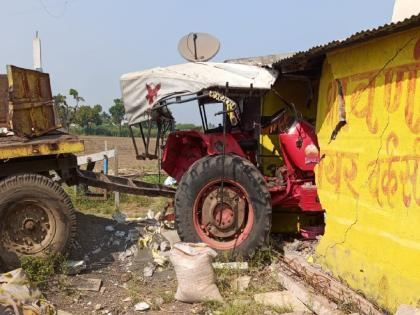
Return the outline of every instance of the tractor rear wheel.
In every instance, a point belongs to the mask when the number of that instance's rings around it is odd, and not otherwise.
[[[0,258],[9,269],[19,266],[21,256],[40,256],[44,257],[55,253],[64,252],[70,244],[75,233],[76,227],[75,213],[71,200],[59,184],[44,176],[37,174],[24,174],[10,177],[0,182]]]
[[[195,162],[184,175],[179,183],[175,198],[176,226],[181,239],[186,242],[204,242],[217,251],[227,252],[236,256],[249,256],[264,243],[270,230],[271,224],[271,198],[263,176],[253,164],[241,157],[231,154],[224,156],[218,155],[205,157]]]

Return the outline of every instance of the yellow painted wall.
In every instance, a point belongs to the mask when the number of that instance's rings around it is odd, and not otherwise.
[[[324,63],[319,92],[317,119],[317,131],[323,158],[316,171],[320,200],[326,211],[326,231],[317,249],[317,260],[352,287],[361,291],[368,297],[390,311],[395,311],[401,303],[420,306],[420,109],[420,28],[336,51],[328,55]],[[338,134],[337,139],[330,142],[330,136],[338,121],[338,104],[336,84],[338,78],[343,87],[347,124]]]

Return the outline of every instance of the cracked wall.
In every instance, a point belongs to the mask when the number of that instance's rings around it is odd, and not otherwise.
[[[420,28],[419,28],[339,50],[327,55],[323,67],[318,99],[317,130],[321,151],[322,160],[316,170],[316,178],[321,202],[326,211],[326,231],[317,249],[317,261],[355,289],[360,290],[369,298],[388,310],[393,312],[402,303],[420,306],[420,186],[418,178],[420,166]],[[334,140],[332,134],[341,118],[344,104],[346,124],[339,129]],[[340,90],[345,98],[339,98]]]

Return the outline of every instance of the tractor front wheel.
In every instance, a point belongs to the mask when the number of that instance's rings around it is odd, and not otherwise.
[[[254,165],[244,158],[231,154],[224,156],[219,155],[205,157],[195,162],[184,175],[178,186],[175,199],[176,226],[181,239],[187,242],[202,242],[206,243],[215,250],[229,252],[235,255],[248,256],[263,244],[270,230],[271,224],[271,198],[264,179],[262,175]]]

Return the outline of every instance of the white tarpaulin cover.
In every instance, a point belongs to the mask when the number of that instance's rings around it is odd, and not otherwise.
[[[175,65],[163,68],[158,67],[148,70],[130,73],[122,75],[120,82],[127,120],[130,125],[146,120],[150,109],[161,100],[171,95],[184,95],[193,93],[197,93],[205,89],[213,87],[225,87],[227,82],[230,88],[249,88],[251,84],[256,89],[269,89],[274,82],[277,76],[277,71],[254,66],[240,64],[224,63],[197,62]]]

